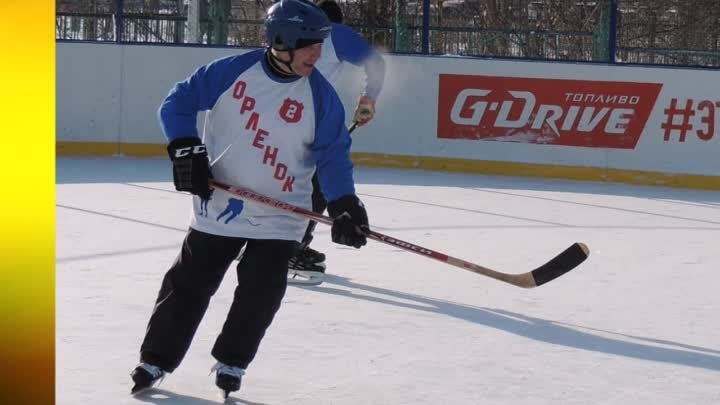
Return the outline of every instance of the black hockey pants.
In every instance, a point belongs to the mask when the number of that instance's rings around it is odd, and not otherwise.
[[[327,202],[320,187],[317,171],[316,171],[312,179],[313,191],[311,197],[313,212],[322,214],[327,207]],[[302,246],[304,247],[309,245],[313,239],[313,233],[317,224],[315,221],[310,221],[309,223],[302,241]]]
[[[237,267],[238,284],[234,293],[234,298],[225,322],[212,350],[212,355],[219,361],[235,367],[247,368],[257,352],[260,343],[275,314],[279,308],[287,286],[287,262],[295,253],[298,246],[297,241],[244,239],[213,235],[190,229],[184,241],[180,255],[164,277],[141,349],[141,361],[150,363],[170,373],[180,364],[206,311],[211,297],[217,290],[227,269],[247,242],[247,247]]]

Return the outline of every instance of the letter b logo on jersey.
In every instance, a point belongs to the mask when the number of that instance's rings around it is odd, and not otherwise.
[[[300,121],[302,117],[303,108],[304,108],[303,104],[295,100],[290,99],[286,98],[282,106],[279,111],[280,116],[288,123],[295,123]]]

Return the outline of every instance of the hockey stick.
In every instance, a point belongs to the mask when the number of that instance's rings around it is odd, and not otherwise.
[[[358,122],[357,121],[353,121],[352,125],[348,128],[348,133],[351,134],[357,128],[358,124]]]
[[[497,271],[420,246],[371,230],[367,234],[368,238],[426,257],[434,259],[465,270],[524,288],[532,288],[542,285],[559,277],[575,268],[589,256],[589,248],[583,243],[577,242],[572,245],[543,265],[529,272],[517,274],[510,274]],[[331,226],[333,221],[330,217],[256,193],[246,188],[228,185],[210,178],[209,182],[211,186],[224,190],[239,197],[277,208],[305,218]]]

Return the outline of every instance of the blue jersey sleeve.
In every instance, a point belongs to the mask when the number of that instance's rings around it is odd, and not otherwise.
[[[336,55],[341,62],[347,62],[356,66],[364,68],[367,80],[364,94],[376,101],[382,88],[385,75],[385,64],[384,60],[378,51],[357,33],[347,26],[342,24],[333,24],[331,37]]]
[[[364,62],[374,50],[371,45],[356,32],[346,25],[334,23],[332,27],[332,32],[331,37],[335,51],[339,60],[350,63],[356,66],[362,66]]]
[[[350,156],[351,138],[344,123],[345,113],[343,106],[335,91],[326,79],[315,70],[310,77],[310,82],[313,94],[314,106],[316,117],[315,139],[311,147],[317,166],[318,176],[322,192],[328,201],[334,201],[346,195],[355,194],[354,181],[352,176],[353,166]]]
[[[176,84],[162,103],[158,111],[158,118],[162,129],[166,137],[170,141],[176,138],[198,136],[197,121],[197,112],[211,109],[219,98],[234,82],[240,74],[259,61],[265,51],[261,49],[244,54],[219,59],[199,68],[187,79]]]

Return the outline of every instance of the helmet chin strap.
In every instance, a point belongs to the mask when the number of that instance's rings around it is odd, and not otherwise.
[[[288,70],[290,72],[293,74],[297,75],[297,74],[293,69],[291,65],[294,59],[295,54],[294,49],[291,49],[286,52],[288,52],[290,57],[289,61],[284,61],[280,59],[272,52],[270,52],[270,56],[271,58],[274,62],[279,63],[285,66]]]

